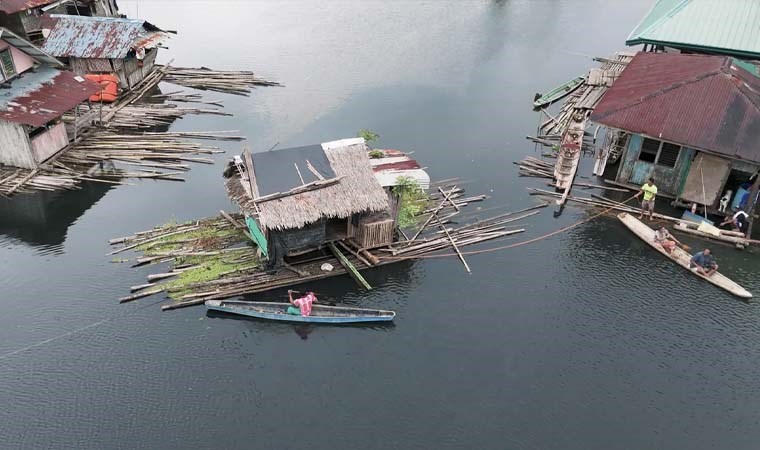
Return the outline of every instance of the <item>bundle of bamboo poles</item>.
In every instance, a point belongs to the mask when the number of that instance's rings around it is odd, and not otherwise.
[[[133,128],[144,129],[162,126],[169,125],[188,114],[200,115],[201,114],[227,116],[233,115],[216,109],[182,108],[170,103],[153,104],[147,103],[126,106],[118,110],[112,117],[107,125],[108,127],[121,128]]]
[[[432,253],[452,249],[470,271],[459,248],[524,232],[524,228],[508,228],[508,224],[531,217],[548,204],[540,205],[479,220],[470,220],[467,224],[454,228],[444,224],[446,216],[459,214],[467,204],[482,200],[485,196],[464,197],[464,190],[456,185],[460,181],[455,179],[432,184],[431,202],[439,202],[438,206],[421,213],[420,218],[424,222],[415,236],[369,251],[350,239],[335,243],[342,255],[331,252],[313,253],[311,258],[269,270],[261,268],[242,217],[225,214],[181,225],[159,227],[129,236],[110,240],[111,245],[123,244],[114,254],[135,249],[144,253],[135,260],[135,265],[169,263],[171,268],[149,276],[146,284],[131,287],[132,294],[119,300],[124,302],[163,292],[178,301],[162,306],[163,311],[201,304],[208,300],[221,299],[262,292],[349,273],[347,267],[354,267],[359,270],[392,263],[405,259],[423,257]],[[178,283],[174,280],[192,279],[192,274],[208,263],[204,258],[233,258],[234,268],[196,281]],[[233,230],[235,235],[210,246],[208,241],[191,236],[209,228],[224,234]],[[325,262],[332,266],[331,270],[324,269]],[[166,245],[174,245],[167,251]]]
[[[225,71],[213,70],[206,68],[197,69],[176,67],[167,67],[164,81],[175,84],[196,89],[213,91],[238,95],[249,95],[255,86],[280,86],[279,83],[270,81],[256,77],[253,72],[247,71]]]
[[[543,178],[547,178],[551,179],[554,178],[554,164],[533,157],[527,156],[523,160],[514,162],[513,163],[519,166],[519,176],[525,176]]]

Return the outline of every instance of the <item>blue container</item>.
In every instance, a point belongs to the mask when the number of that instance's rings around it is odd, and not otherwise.
[[[739,210],[746,203],[748,195],[749,195],[749,191],[745,189],[740,187],[737,191],[732,202],[731,207],[734,210]]]

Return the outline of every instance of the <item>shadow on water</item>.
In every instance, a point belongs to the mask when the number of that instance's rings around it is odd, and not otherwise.
[[[81,216],[103,198],[108,191],[112,189],[112,185],[101,183],[83,183],[82,188],[75,191],[46,192],[19,195],[12,198],[0,198],[0,234],[20,240],[34,247],[41,247],[56,252],[60,252],[59,246],[65,241],[68,230]]]

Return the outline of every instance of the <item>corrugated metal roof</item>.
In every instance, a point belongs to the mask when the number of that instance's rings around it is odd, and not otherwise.
[[[26,73],[21,77],[13,80],[10,89],[0,90],[0,119],[16,123],[33,126],[41,126],[60,116],[102,89],[98,84],[77,76],[71,72],[58,70],[54,68],[44,66],[35,71]]]
[[[61,67],[65,66],[58,60],[52,56],[26,40],[4,28],[0,27],[0,39],[15,47],[21,51],[29,55],[41,63]]]
[[[131,49],[152,48],[168,37],[166,33],[144,20],[106,17],[96,17],[52,15],[56,22],[45,43],[43,49],[55,56],[62,57],[95,58],[120,59],[126,57]]]
[[[737,56],[760,58],[760,1],[754,0],[659,0],[628,37],[626,45],[634,45],[648,43],[709,53],[727,54]]]
[[[744,160],[760,163],[760,79],[734,64],[731,57],[658,53],[638,53],[599,103],[591,116],[591,120],[612,127]]]
[[[0,11],[1,11],[7,14],[12,14],[34,8],[47,5],[55,2],[59,0],[0,0]]]

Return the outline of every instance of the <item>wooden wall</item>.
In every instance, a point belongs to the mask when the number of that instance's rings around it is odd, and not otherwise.
[[[14,47],[2,40],[0,40],[0,51],[10,48],[11,53],[15,68],[17,73],[20,74],[32,68],[34,64],[34,59],[30,56]]]
[[[644,184],[649,177],[653,177],[660,193],[677,197],[681,191],[696,151],[687,147],[683,147],[679,155],[678,160],[673,168],[638,160],[643,140],[641,135],[632,134],[629,140],[628,146],[623,158],[617,177],[618,182],[629,183],[639,186]]]
[[[31,145],[26,131],[22,125],[0,120],[0,164],[23,168],[32,169],[38,167],[32,155]]]
[[[36,136],[31,139],[31,147],[33,156],[38,163],[42,163],[68,144],[68,136],[63,122],[59,122],[48,130]]]

